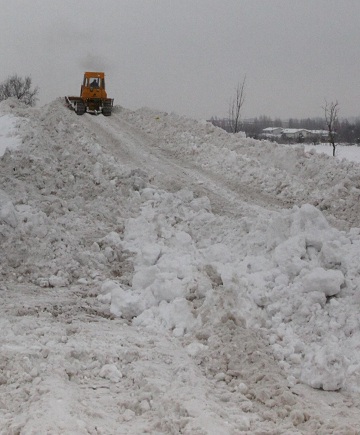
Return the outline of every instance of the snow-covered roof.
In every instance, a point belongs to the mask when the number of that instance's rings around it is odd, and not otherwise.
[[[310,133],[318,135],[328,135],[328,131],[326,130],[309,130]]]
[[[266,127],[268,128],[264,128],[263,131],[266,132],[273,132],[271,131],[282,129],[281,127]]]
[[[308,131],[305,129],[300,129],[290,128],[286,128],[284,129],[283,129],[282,133],[285,134],[294,134],[304,132]]]

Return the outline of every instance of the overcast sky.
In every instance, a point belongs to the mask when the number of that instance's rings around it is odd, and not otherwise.
[[[360,0],[97,0],[0,0],[1,33],[0,44],[1,59],[0,82],[11,74],[31,75],[34,84],[40,87],[40,105],[47,103],[59,96],[78,94],[84,70],[105,70],[109,96],[115,98],[115,103],[130,109],[148,107],[198,118],[220,117],[227,116],[230,99],[234,94],[237,83],[246,76],[246,98],[243,110],[243,117],[266,115],[271,117],[296,118],[323,116],[324,101],[338,100],[341,117],[360,116]]]

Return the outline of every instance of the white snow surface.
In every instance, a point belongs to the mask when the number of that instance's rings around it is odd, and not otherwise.
[[[360,163],[360,154],[359,145],[334,144],[336,145],[335,152],[335,157],[338,159],[345,159],[359,163]],[[311,150],[331,156],[333,155],[333,147],[328,144],[319,144],[315,146],[313,145],[305,144],[305,149],[309,151]]]
[[[111,117],[85,115],[80,117],[66,108],[61,98],[42,108],[29,108],[12,99],[0,103],[0,141],[6,144],[9,134],[16,139],[16,147],[8,147],[0,159],[1,311],[0,434],[359,434],[360,382],[360,219],[359,215],[360,165],[353,161],[331,157],[301,146],[290,147],[229,134],[207,123],[144,108],[132,112],[117,105]]]
[[[12,150],[18,147],[21,143],[20,139],[17,135],[17,128],[18,118],[6,113],[2,113],[0,116],[0,157],[5,153],[8,148]]]

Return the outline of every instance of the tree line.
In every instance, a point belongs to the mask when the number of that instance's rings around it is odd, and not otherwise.
[[[312,130],[328,130],[325,119],[320,117],[310,118],[303,118],[299,119],[295,118],[291,118],[287,120],[282,120],[279,118],[272,118],[264,115],[250,119],[245,119],[241,120],[240,129],[245,132],[247,137],[259,138],[264,128],[273,127],[290,128]],[[360,143],[360,118],[353,121],[350,121],[346,119],[338,119],[333,127],[336,134],[336,138],[337,142],[348,143]],[[209,121],[229,132],[233,132],[233,127],[227,118],[220,119],[216,117],[212,117]]]

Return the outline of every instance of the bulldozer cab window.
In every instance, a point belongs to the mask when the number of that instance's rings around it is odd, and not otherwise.
[[[99,88],[100,86],[100,79],[98,78],[91,78],[90,81],[90,87]]]

